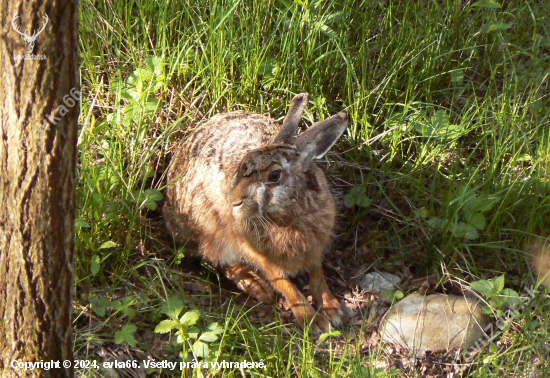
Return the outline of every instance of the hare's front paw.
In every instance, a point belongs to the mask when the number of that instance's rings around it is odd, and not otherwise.
[[[295,304],[297,305],[292,306],[292,310],[297,321],[300,326],[304,326],[307,322],[311,321],[311,326],[310,328],[313,334],[317,336],[323,333],[329,332],[331,322],[320,312],[316,312],[314,308],[306,301],[306,302]]]
[[[225,272],[227,277],[235,282],[239,288],[259,301],[265,303],[273,303],[275,296],[274,292],[269,283],[256,273],[253,269],[246,265],[240,264],[233,264],[227,268]]]
[[[311,326],[312,331],[315,336],[319,336],[320,334],[330,332],[331,330],[331,322],[324,316],[321,313],[317,313],[314,318],[312,323]]]
[[[333,326],[338,327],[342,326],[342,322],[341,318],[345,315],[344,314],[337,299],[331,295],[324,295],[322,307],[320,311],[327,319],[329,319]]]

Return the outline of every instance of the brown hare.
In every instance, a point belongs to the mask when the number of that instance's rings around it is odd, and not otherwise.
[[[326,153],[346,129],[349,120],[343,112],[316,124],[296,137],[296,130],[310,96],[304,92],[293,99],[282,126],[265,116],[238,111],[216,115],[206,122],[199,125],[174,155],[167,173],[166,201],[163,212],[168,227],[178,241],[194,239],[200,243],[200,254],[211,263],[224,269],[226,275],[243,290],[263,302],[271,302],[274,298],[273,288],[286,298],[299,324],[312,320],[312,331],[317,334],[329,331],[329,322],[336,326],[341,324],[342,310],[326,284],[322,268],[323,253],[329,248],[334,236],[336,209],[335,202],[325,175],[315,161]],[[308,272],[314,304],[319,310],[319,315],[288,277],[304,271]]]

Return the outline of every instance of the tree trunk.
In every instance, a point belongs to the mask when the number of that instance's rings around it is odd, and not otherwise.
[[[78,44],[78,1],[28,0],[1,0],[0,5],[0,270],[0,377],[73,377],[73,367],[64,368],[62,362],[73,359],[72,320],[73,259],[77,140],[80,88],[77,70]],[[59,361],[59,367],[36,364],[34,370],[24,368],[24,362]]]

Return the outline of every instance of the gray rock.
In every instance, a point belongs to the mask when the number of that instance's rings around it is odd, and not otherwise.
[[[400,283],[401,278],[395,275],[388,273],[384,273],[372,272],[367,274],[366,274],[359,284],[363,288],[371,292],[380,293],[384,290],[394,291],[398,289],[397,285]]]
[[[487,325],[489,320],[482,312],[481,305],[475,300],[453,295],[434,294],[426,296],[418,293],[408,296],[393,306],[388,313],[381,329],[382,341],[397,344],[412,351],[427,350],[435,351],[456,348],[468,348],[481,338],[485,337],[483,330]]]

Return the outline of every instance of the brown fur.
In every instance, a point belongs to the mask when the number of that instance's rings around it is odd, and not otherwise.
[[[238,111],[214,116],[208,121],[198,126],[173,157],[167,176],[166,204],[163,210],[166,222],[176,239],[182,242],[189,238],[199,240],[201,255],[212,263],[225,269],[227,276],[235,281],[240,288],[266,302],[273,299],[271,287],[283,294],[289,303],[299,323],[313,319],[312,330],[317,333],[329,331],[329,321],[339,326],[342,312],[337,301],[330,292],[325,281],[321,265],[323,254],[333,239],[336,213],[334,199],[325,175],[313,160],[326,152],[347,126],[347,118],[343,112],[328,120],[313,126],[297,138],[292,138],[308,98],[306,93],[295,97],[283,126],[264,116]],[[320,309],[321,317],[287,278],[303,271],[308,271],[315,305]]]

